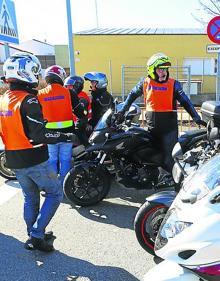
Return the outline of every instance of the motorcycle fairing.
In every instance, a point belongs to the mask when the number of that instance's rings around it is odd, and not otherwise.
[[[187,269],[182,267],[176,263],[174,262],[165,260],[148,271],[146,275],[144,276],[143,281],[202,281],[199,276],[195,275],[194,273]]]
[[[175,198],[177,193],[173,190],[168,190],[164,191],[158,192],[146,198],[147,201],[150,202],[160,203],[168,207],[170,207],[173,202]]]

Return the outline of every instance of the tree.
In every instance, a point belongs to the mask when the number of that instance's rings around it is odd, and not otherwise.
[[[208,25],[207,24],[213,17],[218,16],[220,15],[220,0],[198,0],[200,7],[197,11],[196,14],[192,14],[192,15],[194,18],[195,19],[204,25]]]

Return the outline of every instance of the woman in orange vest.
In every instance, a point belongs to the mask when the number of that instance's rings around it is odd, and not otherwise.
[[[155,139],[157,147],[163,151],[164,159],[162,166],[165,170],[171,173],[174,162],[172,156],[172,149],[177,141],[178,135],[177,110],[177,100],[191,116],[198,125],[206,125],[206,123],[200,118],[193,105],[182,89],[180,82],[169,77],[169,68],[171,64],[169,57],[162,53],[155,54],[148,60],[147,65],[148,74],[147,78],[140,80],[137,85],[133,88],[129,94],[121,111],[117,113],[117,117],[118,121],[122,121],[124,114],[129,108],[133,101],[142,95],[144,95],[144,100],[146,108],[146,121],[148,129],[151,132]]]
[[[17,53],[8,58],[3,65],[5,80],[9,85],[9,90],[4,93],[0,98],[0,134],[5,146],[6,163],[8,168],[13,169],[22,189],[24,198],[24,218],[27,228],[27,233],[29,237],[25,244],[25,248],[29,250],[37,249],[46,252],[54,251],[54,247],[45,240],[53,238],[52,233],[45,233],[45,229],[55,213],[63,197],[62,187],[51,167],[48,162],[48,149],[46,143],[68,142],[72,144],[72,134],[66,134],[46,129],[40,105],[37,96],[38,76],[41,70],[41,66],[39,60],[35,56],[25,53]],[[40,205],[40,192],[44,190],[44,202]]]
[[[46,128],[60,132],[65,133],[70,133],[75,131],[75,128],[73,120],[73,112],[80,118],[85,119],[84,109],[81,105],[77,96],[71,90],[67,89],[63,86],[66,75],[65,70],[61,67],[57,65],[49,66],[45,71],[45,79],[48,86],[38,92],[38,99],[42,107],[43,115],[46,121]],[[72,152],[72,143],[59,142],[59,143],[48,145],[49,157],[49,161],[57,175],[59,174],[59,178],[62,184],[66,175],[71,168]]]
[[[78,76],[70,76],[66,78],[64,82],[64,86],[69,89],[72,89],[77,94],[80,101],[80,102],[84,108],[84,111],[86,115],[86,121],[78,118],[74,113],[73,115],[73,119],[77,129],[79,138],[81,143],[86,146],[87,144],[88,146],[88,138],[91,132],[91,130],[87,130],[88,126],[88,122],[89,122],[92,116],[91,102],[90,98],[87,93],[83,91],[84,85],[84,81],[82,77]]]

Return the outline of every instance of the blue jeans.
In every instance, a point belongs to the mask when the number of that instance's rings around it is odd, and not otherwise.
[[[49,156],[49,160],[52,167],[55,173],[60,175],[60,179],[62,185],[66,174],[70,171],[71,167],[72,149],[72,143],[67,143],[63,142],[61,143],[53,144],[49,144],[48,146]]]
[[[51,167],[48,161],[42,163],[28,168],[18,169],[14,169],[17,178],[21,186],[23,192],[24,198],[24,219],[26,223],[27,227],[27,234],[37,238],[43,238],[45,233],[45,229],[54,215],[63,197],[62,187]],[[40,209],[40,191],[44,191],[44,195],[45,199]]]

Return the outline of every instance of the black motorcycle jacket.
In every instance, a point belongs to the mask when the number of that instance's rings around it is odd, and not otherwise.
[[[89,123],[94,128],[98,122],[99,120],[103,115],[109,108],[113,108],[113,99],[112,95],[108,92],[106,88],[102,88],[104,89],[98,89],[95,91],[91,91],[92,101],[92,117]]]
[[[22,121],[24,132],[28,139],[32,140],[36,147],[27,149],[17,150],[5,150],[6,158],[6,164],[8,168],[17,169],[25,168],[33,166],[42,163],[48,159],[48,153],[47,144],[52,144],[60,142],[72,141],[68,135],[56,131],[50,130],[45,128],[45,124],[42,113],[40,104],[37,98],[37,90],[31,89],[23,85],[15,84],[10,84],[10,90],[21,91],[27,92],[28,94],[21,103],[20,108],[20,113]]]
[[[163,133],[171,131],[177,129],[177,101],[179,102],[195,121],[196,122],[201,119],[193,105],[187,96],[184,92],[181,85],[179,81],[175,80],[173,88],[173,112],[146,112],[146,122],[149,129],[159,132]],[[128,110],[131,104],[139,97],[143,95],[144,78],[143,77],[131,91],[128,96],[121,111],[123,113]],[[162,85],[164,83],[159,83]]]

